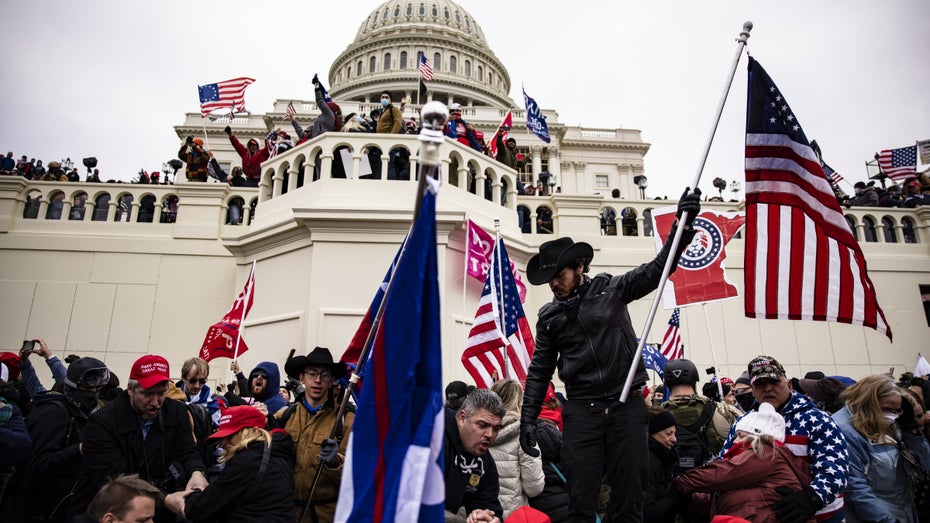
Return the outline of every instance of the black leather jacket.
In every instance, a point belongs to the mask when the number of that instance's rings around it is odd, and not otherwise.
[[[577,299],[554,300],[540,308],[536,329],[536,344],[526,381],[522,418],[523,422],[536,420],[554,369],[558,366],[559,378],[565,384],[567,399],[574,400],[616,401],[620,395],[634,356],[637,344],[637,335],[632,326],[627,304],[648,294],[657,288],[671,245],[671,240],[675,232],[673,228],[663,249],[653,260],[619,276],[602,273],[584,281],[577,292]],[[633,383],[634,389],[643,385],[648,378],[641,358]],[[689,245],[694,235],[694,230],[683,232],[676,257]]]

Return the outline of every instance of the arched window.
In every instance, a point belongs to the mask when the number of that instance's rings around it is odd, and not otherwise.
[[[527,234],[531,233],[531,221],[530,217],[531,213],[529,208],[523,205],[518,205],[517,209],[519,226],[523,233]]]
[[[106,221],[107,214],[110,200],[110,194],[105,193],[98,196],[95,201],[92,218],[93,221]]]
[[[65,196],[63,192],[56,192],[50,199],[49,205],[48,205],[45,218],[47,220],[60,220],[62,213]]]
[[[536,210],[536,232],[539,234],[553,234],[553,223],[552,210],[545,206],[539,206]]]
[[[421,3],[419,7],[419,15],[425,15],[425,4]]]
[[[493,85],[493,81],[494,75],[492,71],[489,71],[488,74],[488,83],[492,85]]]
[[[80,221],[84,220],[86,209],[85,207],[88,196],[86,192],[80,192],[74,196],[72,203],[71,211],[69,216],[69,220],[73,220]]]
[[[399,16],[400,12],[400,7],[398,6],[396,6],[394,12],[394,17],[396,18]]]
[[[477,75],[479,80],[482,79],[483,79],[483,67],[480,65],[478,65],[477,68]]]
[[[370,57],[369,67],[369,71],[370,73],[374,73],[376,68],[376,59],[374,56]]]
[[[859,236],[858,231],[855,220],[851,216],[845,215],[844,217],[854,237],[858,242]]]
[[[877,242],[876,228],[876,224],[874,219],[868,216],[863,218],[863,225],[864,237],[866,242]]]
[[[352,66],[350,65],[348,66],[347,67],[347,78],[351,78],[352,72]]]
[[[884,239],[886,243],[897,243],[897,238],[894,221],[890,216],[886,216],[882,218],[882,227],[884,235]]]
[[[456,10],[454,17],[455,15],[455,20],[457,24],[461,24],[461,16],[459,12],[457,11]]]
[[[120,222],[129,222],[133,199],[133,195],[129,193],[118,196],[118,202],[115,215],[115,221]]]
[[[363,72],[363,63],[360,59],[357,63],[357,72],[359,76],[361,76]]]
[[[411,17],[413,10],[412,4],[408,4],[406,10],[406,15]]]
[[[384,70],[390,70],[391,66],[391,54],[389,53],[385,53],[384,57],[384,61],[383,66],[384,64]]]
[[[389,15],[389,11],[388,8],[385,8],[382,19],[385,21],[387,20]]]
[[[441,69],[441,54],[439,53],[434,53],[433,68],[434,66],[435,71],[440,71]]]
[[[444,10],[444,18],[448,20],[449,18],[450,20],[450,13],[447,7]]]
[[[407,62],[408,56],[406,51],[402,51],[400,54],[400,69],[405,69],[408,67]]]
[[[457,60],[455,56],[450,56],[449,67],[449,72],[455,74],[457,69]]]
[[[904,243],[917,243],[917,241],[914,226],[914,222],[911,218],[907,217],[903,217],[901,220],[904,239]]]
[[[621,212],[621,220],[623,236],[638,236],[637,225],[637,213],[635,209],[631,207],[626,207]]]
[[[156,198],[153,194],[145,194],[140,200],[140,205],[137,217],[137,222],[152,223],[154,218]]]
[[[654,233],[653,234],[652,221],[651,210],[648,209],[643,211],[643,219],[644,237],[652,237]]]
[[[431,13],[433,17],[437,17],[438,15],[438,10],[436,5],[433,5],[431,11]]]
[[[471,64],[470,60],[465,60],[464,65],[464,75],[468,77],[470,77],[472,72],[471,69]]]
[[[617,216],[616,210],[610,207],[604,207],[600,213],[600,227],[602,235],[617,236],[616,218]]]

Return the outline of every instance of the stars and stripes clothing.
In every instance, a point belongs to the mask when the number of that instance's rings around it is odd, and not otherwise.
[[[909,178],[916,175],[917,156],[917,145],[908,147],[894,149],[884,150],[879,153],[878,160],[879,165],[886,176],[894,180],[900,180]]]
[[[786,421],[785,446],[797,456],[807,457],[810,463],[812,478],[810,485],[824,503],[824,508],[817,512],[816,517],[818,521],[841,521],[844,513],[843,493],[846,487],[848,471],[848,449],[843,433],[829,415],[816,407],[810,399],[792,390],[790,398],[779,411]],[[739,422],[739,418],[731,427],[727,438],[719,455],[721,459],[733,444],[736,437],[735,428]]]
[[[496,380],[512,378],[523,382],[535,347],[533,336],[522,306],[510,266],[510,260],[501,238],[493,254],[473,325],[465,344],[462,362],[478,387],[490,388]]]
[[[680,309],[676,307],[673,312],[670,318],[667,329],[663,338],[662,347],[662,355],[669,361],[683,357],[683,344],[681,340],[680,323]]]
[[[772,80],[755,60],[750,57],[746,139],[746,222],[744,271],[745,313],[747,317],[770,319],[793,319],[847,323],[870,327],[892,338],[890,328],[878,303],[874,287],[867,274],[865,258],[843,215],[833,190],[795,115]]]
[[[210,113],[218,109],[231,108],[233,113],[246,110],[244,98],[245,89],[256,80],[245,77],[241,77],[216,83],[198,86],[199,95],[202,112],[202,117],[206,117]]]
[[[421,54],[419,64],[419,70],[424,81],[429,81],[433,78],[434,72],[432,65],[425,55]]]

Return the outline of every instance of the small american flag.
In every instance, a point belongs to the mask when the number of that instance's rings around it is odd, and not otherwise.
[[[680,309],[676,307],[671,315],[666,332],[663,339],[662,346],[662,355],[669,361],[683,357],[684,350],[680,332]]]
[[[510,260],[501,238],[494,251],[472,328],[469,333],[461,360],[478,387],[490,388],[496,380],[511,378],[523,382],[535,348],[533,336],[518,295],[517,287],[510,269]],[[501,297],[503,297],[503,310],[501,310]]]
[[[889,178],[895,180],[906,179],[916,175],[917,153],[916,145],[914,146],[881,151],[878,157],[878,162],[884,174]]]
[[[287,105],[284,117],[286,120],[290,120],[294,118],[296,115],[296,109],[291,100]]]
[[[758,62],[750,57],[746,128],[746,219],[744,272],[745,316],[763,319],[785,319],[834,322],[863,325],[891,337],[891,332],[877,299],[874,287],[867,273],[865,260],[858,242],[852,233],[821,165],[796,117],[777,87]]]
[[[225,81],[204,85],[198,86],[199,97],[202,110],[202,117],[206,117],[210,113],[218,109],[232,108],[232,113],[246,111],[245,106],[244,95],[246,87],[256,80],[250,78],[242,77]]]
[[[844,179],[840,174],[835,171],[827,164],[823,163],[822,167],[823,167],[825,174],[828,178],[832,186],[836,187],[835,186],[839,184],[839,182],[843,181]]]
[[[428,60],[424,54],[420,54],[419,70],[424,81],[430,81],[433,77],[434,72],[432,64]]]

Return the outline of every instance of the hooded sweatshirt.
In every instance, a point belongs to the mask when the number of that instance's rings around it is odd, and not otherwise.
[[[271,415],[287,405],[287,403],[278,393],[280,385],[280,372],[277,365],[272,362],[265,361],[260,363],[250,372],[249,377],[258,370],[263,371],[267,377],[267,386],[260,396],[255,396],[254,399],[265,404]]]

